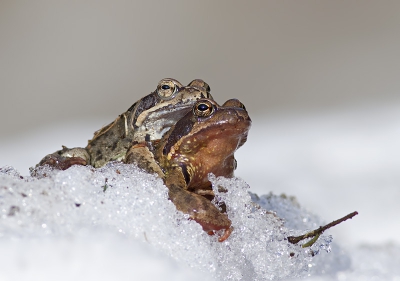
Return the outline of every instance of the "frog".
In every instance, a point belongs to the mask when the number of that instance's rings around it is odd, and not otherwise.
[[[217,241],[222,242],[229,237],[233,230],[230,220],[223,209],[216,207],[211,201],[215,195],[208,177],[211,172],[214,176],[233,177],[237,164],[233,153],[246,142],[248,133],[251,126],[251,120],[243,104],[237,99],[228,100],[221,106],[211,99],[199,99],[193,106],[192,110],[185,115],[158,141],[143,143],[138,143],[132,146],[127,153],[125,162],[135,164],[148,173],[154,173],[162,178],[168,189],[168,196],[178,210],[188,215],[190,219],[195,221],[201,225],[204,231],[210,234],[223,232]]]
[[[202,98],[206,98],[213,99],[209,85],[201,79],[195,79],[186,86],[183,86],[178,80],[171,78],[164,78],[159,82],[155,91],[137,101],[125,112],[119,115],[114,121],[95,132],[93,138],[88,141],[88,145],[84,148],[77,147],[71,148],[62,145],[62,149],[46,156],[35,167],[47,165],[57,169],[63,170],[67,169],[73,165],[90,165],[96,168],[102,167],[107,163],[111,161],[123,161],[129,148],[135,143],[141,143],[147,141],[155,141],[161,139],[164,134],[183,116],[190,110],[195,102]]]

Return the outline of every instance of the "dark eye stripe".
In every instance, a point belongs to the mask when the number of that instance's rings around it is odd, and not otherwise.
[[[142,99],[138,105],[137,105],[136,110],[134,113],[134,118],[132,124],[133,125],[135,125],[139,115],[143,112],[155,106],[158,102],[158,98],[156,93],[153,93],[143,98]],[[135,103],[136,106],[137,103]],[[132,105],[131,109],[133,107]]]
[[[163,150],[163,154],[165,155],[169,153],[171,149],[172,146],[177,142],[184,136],[188,135],[189,133],[192,129],[194,125],[195,120],[192,120],[192,114],[188,113],[178,121],[175,125],[171,130],[172,130],[167,140]]]

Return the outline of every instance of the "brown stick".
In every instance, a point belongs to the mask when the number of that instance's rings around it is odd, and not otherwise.
[[[321,235],[324,231],[348,219],[352,219],[355,215],[359,215],[357,211],[347,215],[324,226],[321,226],[317,229],[311,231],[303,235],[297,236],[291,236],[287,237],[288,241],[293,244],[296,244],[301,241],[307,238],[313,237]],[[309,245],[306,246],[311,246],[313,243]]]

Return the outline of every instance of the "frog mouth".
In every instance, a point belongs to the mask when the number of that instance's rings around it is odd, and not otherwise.
[[[165,133],[169,131],[177,122],[191,110],[192,105],[185,104],[181,103],[182,104],[176,104],[172,106],[168,106],[163,108],[160,108],[149,113],[148,112],[147,118],[143,120],[140,126],[139,132],[143,130],[150,133],[151,139],[161,139]]]
[[[139,117],[137,118],[135,126],[137,127],[144,126],[148,127],[153,123],[158,121],[163,120],[163,122],[170,122],[175,123],[181,118],[189,111],[193,104],[189,104],[180,102],[179,103],[166,105],[162,103],[153,107],[153,108],[141,113]]]
[[[142,125],[148,128],[153,127],[157,127],[159,131],[163,131],[165,132],[169,130],[173,125],[190,111],[192,107],[191,105],[179,104],[181,105],[175,105],[170,108],[164,108],[151,112],[143,123]]]
[[[251,122],[248,118],[244,120],[240,120],[235,123],[226,123],[220,126],[216,126],[211,128],[205,128],[198,131],[192,134],[186,141],[190,141],[192,144],[192,151],[195,152],[204,147],[215,146],[215,151],[217,154],[217,151],[225,153],[228,155],[232,153],[246,142],[249,129],[250,130]]]
[[[193,105],[189,104],[177,104],[173,105],[170,105],[170,106],[157,109],[152,112],[148,114],[148,117],[146,123],[153,122],[157,120],[164,120],[165,122],[169,122],[176,123],[178,119],[179,120],[186,114],[189,112]]]
[[[235,139],[241,140],[243,139],[247,139],[248,132],[249,130],[248,126],[243,125],[245,126],[230,126],[226,128],[225,127],[208,129],[206,133],[202,134],[204,133],[202,131],[196,132],[198,133],[193,134],[192,138],[196,138],[199,142],[212,140],[215,139],[225,139],[228,141],[232,141]]]

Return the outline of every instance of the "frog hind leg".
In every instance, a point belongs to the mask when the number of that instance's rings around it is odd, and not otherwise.
[[[190,216],[190,219],[194,220],[202,226],[203,230],[211,234],[219,230],[225,230],[224,234],[218,239],[221,243],[228,238],[232,231],[231,223],[226,214],[220,212],[216,206],[212,204],[209,200],[202,196],[188,191],[184,189],[187,185],[185,177],[182,172],[181,167],[177,167],[165,175],[155,159],[153,154],[145,143],[138,143],[140,144],[135,144],[128,150],[124,163],[135,163],[140,168],[149,173],[157,173],[164,181],[169,190],[169,199],[173,202],[177,209]]]
[[[169,197],[179,211],[189,215],[190,219],[194,220],[202,226],[203,230],[210,234],[214,234],[214,231],[225,230],[223,235],[218,239],[220,243],[228,238],[232,232],[231,222],[226,214],[219,211],[217,207],[204,197],[189,191],[183,189],[177,180],[177,176],[169,175],[165,181],[166,184],[169,189]]]
[[[63,145],[63,149],[55,152],[44,157],[36,166],[41,166],[48,165],[56,169],[63,170],[67,169],[73,165],[87,165],[90,161],[90,157],[87,151],[83,148],[68,148]]]

